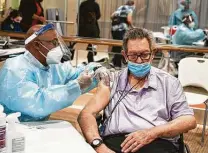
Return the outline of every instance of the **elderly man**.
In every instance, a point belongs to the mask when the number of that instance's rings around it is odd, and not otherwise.
[[[153,58],[153,41],[151,33],[144,29],[135,28],[128,30],[124,37],[122,53],[128,64],[128,67],[113,75],[111,85],[107,86],[100,82],[97,93],[91,101],[83,110],[79,116],[78,120],[86,140],[95,148],[98,153],[104,153],[123,152],[127,153],[131,152],[144,153],[177,153],[179,145],[178,140],[180,134],[196,127],[196,122],[193,114],[193,110],[189,108],[181,85],[178,79],[165,72],[151,66],[151,62]],[[104,120],[99,133],[95,118],[95,115],[105,108],[104,115]]]
[[[70,105],[83,93],[88,91],[91,87],[95,87],[97,80],[92,80],[92,75],[96,76],[102,73],[101,78],[104,78],[103,72],[107,70],[103,68],[98,68],[99,64],[89,64],[87,67],[81,66],[77,68],[73,68],[69,62],[61,63],[63,58],[69,58],[69,53],[61,37],[60,37],[52,24],[49,24],[45,26],[38,25],[31,27],[27,33],[28,37],[25,41],[25,46],[26,50],[24,54],[7,60],[0,72],[0,102],[5,108],[6,113],[22,112],[21,121],[27,121],[42,120],[55,111],[62,109]],[[98,70],[94,73],[95,68]]]
[[[171,16],[169,20],[169,21],[168,25],[170,26],[177,25],[177,26],[181,24],[182,23],[182,19],[184,15],[188,14],[192,14],[192,15],[194,19],[195,23],[194,29],[198,28],[198,18],[194,11],[191,9],[190,8],[191,0],[178,0],[178,3],[179,7]]]

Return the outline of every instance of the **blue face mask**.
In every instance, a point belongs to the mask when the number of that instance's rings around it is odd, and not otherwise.
[[[139,64],[128,61],[128,68],[131,73],[135,76],[141,78],[145,76],[149,73],[151,68],[151,64],[149,63],[147,63]]]

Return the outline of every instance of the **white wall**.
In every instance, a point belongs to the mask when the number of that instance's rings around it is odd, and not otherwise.
[[[61,8],[62,10],[62,7],[64,11],[65,6],[65,2],[67,1],[63,0],[43,0],[43,5],[45,9],[50,8]]]
[[[65,13],[66,17],[64,18],[68,20],[66,21],[73,22],[73,24],[68,24],[67,29],[67,35],[75,35],[77,33],[76,30],[76,18],[77,6],[78,0],[44,0],[42,5],[43,5],[45,11],[48,8],[58,8],[62,9]]]
[[[7,8],[11,7],[15,9],[19,9],[18,8],[20,1],[21,0],[6,0]]]

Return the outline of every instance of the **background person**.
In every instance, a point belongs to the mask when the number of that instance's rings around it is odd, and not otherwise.
[[[92,145],[98,153],[112,153],[119,152],[130,153],[134,152],[139,153],[178,153],[179,146],[178,139],[180,134],[196,127],[196,123],[193,112],[189,107],[181,85],[178,79],[159,69],[152,67],[151,64],[154,56],[153,52],[154,46],[153,37],[151,33],[147,30],[139,28],[134,28],[126,32],[123,41],[123,49],[122,53],[128,64],[127,68],[115,73],[110,86],[106,86],[101,82],[98,87],[98,91],[90,103],[87,104],[80,114],[78,120],[83,133],[88,143]],[[95,118],[95,115],[104,109],[104,116],[103,125],[100,129],[100,135]]]
[[[100,36],[100,31],[98,23],[98,19],[99,20],[101,16],[99,4],[93,0],[87,0],[83,2],[82,2],[79,8],[79,20],[78,35],[82,37],[86,37],[99,38]],[[93,56],[97,53],[95,52],[93,52],[92,44],[89,44],[87,48],[89,51],[87,56],[88,62],[93,62],[94,60]]]
[[[204,39],[206,35],[206,31],[201,29],[194,29],[195,25],[195,21],[192,15],[190,14],[188,14],[184,16],[182,20],[183,20],[181,24],[178,27],[176,32],[173,36],[173,44],[184,45],[192,45],[193,42],[196,42]]]
[[[195,30],[194,28],[195,26],[195,21],[192,15],[188,14],[189,15],[185,15],[182,19],[183,20],[181,24],[178,27],[176,32],[172,37],[172,43],[178,45],[192,45],[194,41],[195,42],[205,39],[206,35],[207,35],[207,31],[206,30],[198,29]],[[176,51],[178,52],[171,52],[171,57],[176,63],[176,64],[183,58],[187,57],[188,56],[192,56],[196,54],[192,53],[182,52]]]
[[[42,1],[43,3],[43,0],[21,0],[19,8],[19,10],[22,14],[23,19],[21,23],[21,26],[23,30],[23,32],[27,32],[29,29],[31,27],[37,24],[42,24],[46,22],[46,20],[44,16],[44,10],[41,4]]]
[[[198,18],[195,12],[190,8],[191,0],[178,0],[178,4],[179,8],[173,13],[172,14],[169,20],[168,26],[169,24],[169,26],[180,25],[183,23],[182,20],[183,16],[187,14],[192,14],[193,20],[194,18],[195,24],[194,29],[198,28]]]
[[[20,26],[20,23],[22,19],[22,17],[21,13],[17,10],[11,10],[11,12],[10,12],[8,17],[2,22],[1,27],[2,30],[10,31],[15,32],[22,32],[22,30]]]
[[[135,5],[133,0],[128,0],[125,5],[120,6],[111,16],[112,22],[112,26],[111,31],[113,39],[120,40],[122,40],[125,33],[130,27],[133,27],[132,15],[135,8]],[[116,54],[115,54],[112,60],[112,62],[113,66],[117,67],[121,67],[122,65],[122,55]],[[115,53],[121,53],[122,47],[114,46],[112,48],[112,52]]]
[[[31,27],[27,33],[28,37],[25,41],[25,48],[26,50],[24,54],[7,60],[0,71],[0,104],[5,107],[5,112],[8,114],[15,112],[21,112],[21,121],[29,121],[44,120],[47,116],[56,111],[71,105],[80,95],[95,87],[98,80],[105,77],[106,69],[95,63],[92,63],[86,66],[82,66],[75,68],[73,68],[69,61],[62,63],[61,62],[63,55],[67,56],[69,51],[66,48],[61,37],[55,29],[54,25],[50,24],[44,26],[38,25]],[[95,74],[90,72],[96,67]],[[92,79],[92,75],[100,79]]]

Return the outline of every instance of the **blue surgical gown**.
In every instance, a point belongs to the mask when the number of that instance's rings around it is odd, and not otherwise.
[[[37,60],[27,50],[24,54],[7,60],[2,68],[0,72],[0,104],[3,105],[7,114],[15,112],[21,112],[22,114],[20,121],[31,121],[42,120],[52,113],[64,108],[72,104],[81,94],[80,87],[76,79],[82,71],[83,73],[84,67],[82,66],[78,68],[73,68],[69,62],[66,62],[62,64],[53,65],[45,67]]]
[[[193,42],[198,42],[196,41],[203,40],[205,37],[205,35],[202,29],[192,30],[194,29],[189,28],[184,24],[180,24],[182,25],[178,26],[176,33],[173,36],[173,44],[184,45],[192,45]]]
[[[170,17],[168,25],[171,26],[176,25],[178,26],[182,24],[182,19],[184,15],[188,14],[192,14],[195,24],[195,27],[193,28],[197,29],[198,27],[198,20],[197,16],[194,11],[190,9],[185,11],[184,11],[179,8],[179,10],[178,8],[175,12],[174,11]]]
[[[205,35],[202,29],[200,29],[194,30],[189,28],[184,24],[182,23],[178,28],[176,32],[173,36],[172,38],[172,42],[173,44],[182,45],[192,45],[193,42],[198,42],[196,41],[203,40],[205,37]],[[176,62],[181,60],[181,59],[186,57],[189,56],[193,55],[195,53],[182,52],[179,51],[175,52],[171,52],[171,58],[175,60]]]

